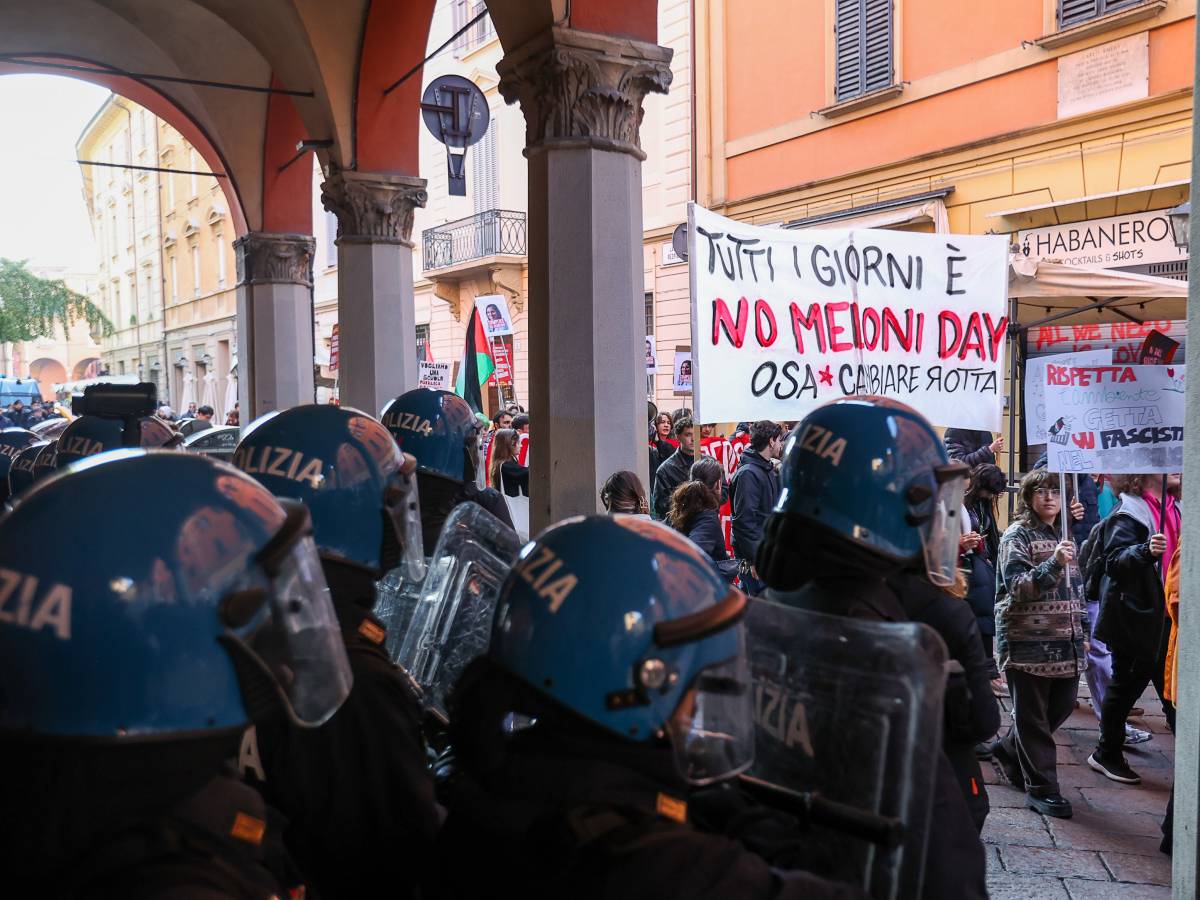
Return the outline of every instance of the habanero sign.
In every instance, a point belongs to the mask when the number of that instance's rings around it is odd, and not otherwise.
[[[1166,209],[1108,218],[1091,220],[1017,232],[1017,241],[1022,253],[1033,258],[1059,261],[1074,265],[1107,268],[1116,268],[1185,260],[1187,255],[1175,245],[1174,233]]]

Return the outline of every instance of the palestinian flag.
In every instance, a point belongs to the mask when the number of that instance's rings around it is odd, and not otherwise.
[[[495,365],[489,351],[489,347],[477,309],[473,309],[468,327],[463,355],[455,385],[455,393],[464,398],[473,411],[482,412],[483,406],[481,386],[486,383],[495,370]]]

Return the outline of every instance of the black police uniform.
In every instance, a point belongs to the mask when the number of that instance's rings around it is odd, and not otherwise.
[[[944,751],[939,753],[924,873],[923,897],[933,900],[952,897],[968,900],[986,897],[986,856],[953,767]],[[795,591],[766,590],[768,600],[822,613],[880,621],[903,622],[910,620],[898,593],[881,577],[868,574],[834,572],[810,580]]]
[[[258,900],[304,895],[304,885],[282,842],[284,819],[251,787],[228,773],[211,774],[212,750],[165,742],[129,747],[111,745],[17,744],[0,745],[0,758],[11,778],[6,781],[0,815],[0,860],[6,897],[87,900]],[[226,755],[236,744],[226,738],[221,753]]]
[[[579,720],[571,727],[542,715],[538,725],[515,736],[499,754],[472,743],[471,728],[487,722],[487,714],[476,718],[473,703],[496,708],[486,697],[506,680],[503,673],[494,670],[468,688],[477,697],[455,704],[456,716],[467,719],[467,727],[454,726],[455,743],[461,765],[446,787],[450,812],[438,839],[438,883],[433,898],[493,897],[504,884],[521,897],[630,900],[798,898],[840,900],[866,896],[856,886],[828,883],[806,872],[776,870],[736,840],[702,832],[690,823],[687,812],[687,788],[677,773],[671,749],[627,744]],[[476,674],[486,663],[476,662]]]
[[[465,502],[476,503],[510,528],[514,527],[506,502],[501,494],[493,488],[479,489],[474,482],[459,482],[444,476],[418,471],[417,477],[420,506],[423,544],[426,555],[432,554],[446,520],[454,508]]]
[[[325,564],[353,676],[352,691],[334,716],[318,729],[298,728],[281,715],[257,725],[256,738],[265,795],[289,817],[286,843],[323,899],[370,896],[381,882],[388,884],[388,897],[415,896],[439,822],[422,734],[419,690],[406,673],[391,662],[384,650],[385,627],[368,611],[374,599],[373,584],[366,574],[348,575],[346,568]],[[243,752],[243,769],[254,770]]]

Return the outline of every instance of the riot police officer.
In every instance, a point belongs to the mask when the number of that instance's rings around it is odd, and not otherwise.
[[[297,885],[280,837],[280,819],[256,791],[224,771],[249,720],[279,711],[305,726],[326,722],[349,692],[351,676],[303,506],[285,507],[254,481],[231,468],[198,456],[127,450],[32,487],[0,521],[0,655],[0,760],[6,773],[0,816],[0,864],[11,896],[90,898],[278,898]],[[66,555],[44,553],[48,534],[75,549]],[[112,517],[120,509],[119,527],[96,527]]]
[[[465,502],[475,502],[511,528],[513,524],[503,496],[493,488],[478,489],[476,479],[480,463],[478,441],[480,425],[467,403],[458,395],[445,391],[420,388],[402,394],[384,407],[381,420],[402,450],[416,458],[423,538],[426,552],[433,552],[448,514],[456,506]]]
[[[695,830],[689,816],[689,786],[730,779],[751,765],[754,721],[740,623],[748,601],[718,577],[704,554],[683,537],[658,523],[621,515],[572,519],[546,530],[526,547],[501,588],[489,650],[463,673],[451,699],[451,723],[459,769],[449,783],[450,813],[439,837],[440,897],[491,896],[500,877],[522,896],[592,898],[859,897],[858,888],[827,883],[803,872],[777,872],[737,841]]]
[[[127,433],[126,424],[119,418],[86,414],[72,421],[58,437],[54,465],[59,469],[86,457],[111,450],[129,446],[147,448],[174,448],[183,441],[164,420],[152,416],[143,417],[132,422],[132,434]]]
[[[8,484],[8,475],[14,462],[21,453],[31,446],[38,443],[39,439],[35,433],[22,428],[2,428],[0,432],[0,503],[6,501],[11,493]]]
[[[48,445],[48,441],[40,440],[30,444],[19,452],[13,459],[8,471],[7,482],[7,492],[10,500],[18,495],[33,484],[35,463],[39,455]]]
[[[410,896],[428,856],[437,827],[432,781],[427,769],[418,692],[405,672],[391,663],[385,651],[386,629],[372,613],[376,580],[399,565],[423,566],[420,527],[412,473],[416,463],[402,454],[387,430],[374,418],[348,407],[306,405],[271,414],[252,423],[235,452],[232,463],[279,497],[302,502],[311,512],[315,538],[354,676],[354,690],[333,718],[318,730],[299,729],[283,715],[257,725],[243,744],[244,767],[263,782],[263,793],[288,816],[287,843],[324,898],[363,897],[386,874],[391,896]]]
[[[788,438],[781,470],[781,496],[766,526],[755,566],[768,587],[766,599],[818,612],[889,622],[909,621],[904,602],[895,589],[904,573],[919,569],[929,583],[943,588],[955,583],[962,502],[968,467],[948,459],[942,442],[924,417],[902,403],[882,397],[856,397],[825,404],[804,418]],[[985,856],[956,776],[944,752],[939,755],[924,880],[926,897],[986,897]]]

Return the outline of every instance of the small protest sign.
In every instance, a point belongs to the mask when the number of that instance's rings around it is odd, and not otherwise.
[[[1131,366],[1123,365],[1070,367],[1046,364],[1046,403],[1048,468],[1052,471],[1098,473],[1171,473],[1183,470],[1183,451],[1185,366]]]
[[[676,348],[673,370],[672,386],[674,394],[691,394],[693,390],[693,372],[692,355],[689,348]]]
[[[420,361],[419,366],[419,378],[418,387],[436,390],[452,390],[451,364]]]
[[[657,366],[656,351],[656,340],[654,336],[646,335],[646,344],[645,370],[647,375],[651,375],[655,374]]]
[[[1146,337],[1140,350],[1138,358],[1138,365],[1149,365],[1170,364],[1174,358],[1180,346],[1180,342],[1157,330],[1152,330]]]
[[[869,394],[890,396],[911,405],[937,425],[996,431],[1000,428],[1004,403],[1002,367],[1007,330],[1008,247],[1004,237],[914,233],[872,229],[799,231],[746,225],[690,204],[688,233],[692,286],[696,413],[699,421],[796,420],[823,403],[846,396]]]
[[[1070,367],[1091,366],[1104,366],[1112,364],[1112,350],[1100,350],[1058,354],[1036,358],[1027,362],[1024,381],[1024,398],[1023,413],[1026,441],[1029,445],[1047,444],[1047,423],[1045,417],[1045,380],[1047,364]]]
[[[513,334],[512,320],[506,300],[502,295],[481,295],[476,297],[475,303],[486,334],[489,338]]]

